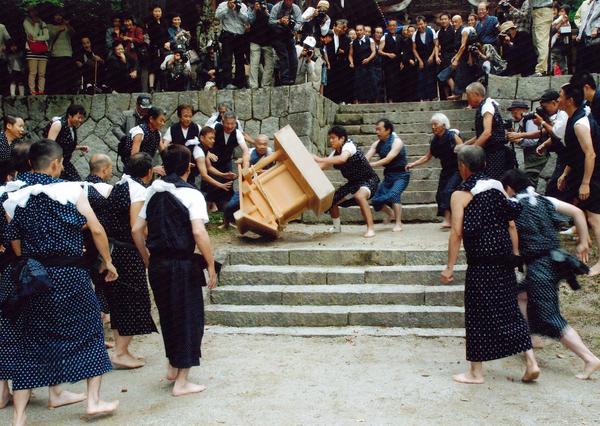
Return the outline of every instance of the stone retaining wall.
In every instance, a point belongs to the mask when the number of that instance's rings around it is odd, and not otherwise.
[[[176,109],[179,104],[191,104],[196,112],[192,120],[202,126],[221,102],[228,102],[234,109],[246,132],[253,136],[263,133],[272,138],[274,133],[289,123],[311,152],[323,154],[327,146],[327,129],[334,121],[338,105],[319,94],[317,86],[309,83],[298,86],[266,88],[251,90],[238,90],[174,92],[155,93],[152,97],[153,104],[166,110],[168,120],[163,132],[173,123],[177,122]],[[111,130],[114,123],[118,122],[122,111],[134,108],[138,94],[109,94],[98,95],[6,97],[0,99],[0,113],[19,116],[25,118],[27,128],[32,134],[33,138],[38,138],[51,118],[65,113],[68,106],[73,103],[83,104],[88,112],[88,119],[78,130],[79,144],[90,146],[90,154],[83,154],[77,150],[72,161],[83,176],[88,174],[87,162],[92,153],[105,152],[115,160],[118,141],[113,135]]]

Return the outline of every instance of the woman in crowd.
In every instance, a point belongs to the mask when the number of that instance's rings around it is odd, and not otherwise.
[[[114,16],[112,19],[112,26],[107,29],[105,35],[105,46],[109,51],[113,49],[115,42],[121,41],[122,25],[122,19],[118,16]]]
[[[431,119],[431,126],[433,135],[428,152],[416,161],[407,165],[406,169],[409,171],[415,167],[425,164],[434,157],[440,160],[442,168],[440,175],[436,196],[436,200],[438,207],[438,216],[442,216],[444,219],[440,227],[447,230],[451,225],[450,199],[453,192],[461,182],[461,178],[458,169],[457,157],[455,151],[456,146],[461,145],[462,141],[457,130],[450,129],[450,122],[446,115],[439,113],[435,113]]]
[[[137,79],[137,64],[133,57],[132,57],[126,53],[122,42],[117,41],[113,47],[113,51],[106,61],[106,83],[113,92],[122,93],[131,93]]]
[[[160,6],[155,6],[152,10],[152,15],[146,27],[146,30],[149,38],[149,42],[148,81],[150,94],[154,92],[156,85],[156,76],[160,74],[160,67],[163,57],[164,46],[167,42],[169,37],[166,22],[162,19],[163,11]]]
[[[39,94],[44,94],[45,90],[46,76],[46,71],[48,60],[48,48],[49,32],[46,23],[40,19],[38,9],[34,6],[30,6],[27,10],[27,16],[24,21],[23,25],[27,39],[26,46],[26,58],[29,71],[28,78],[29,92],[34,95]]]

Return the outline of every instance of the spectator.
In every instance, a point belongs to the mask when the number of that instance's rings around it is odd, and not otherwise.
[[[349,62],[348,57],[350,45],[350,40],[345,34],[345,27],[348,21],[342,20],[338,20],[333,30],[333,42],[326,46],[326,51],[330,67],[327,76],[327,84],[325,94],[328,98],[337,103],[349,102],[347,86],[352,83],[349,78]]]
[[[177,47],[172,52],[172,53],[166,56],[160,67],[165,72],[166,88],[170,91],[184,91],[188,89],[191,75],[192,72],[190,63],[185,53],[181,47]]]
[[[401,91],[399,100],[404,101],[414,101],[418,100],[417,92],[418,82],[418,68],[417,61],[414,55],[413,46],[413,36],[416,32],[416,28],[411,25],[403,27],[402,32],[402,36],[400,39],[400,49],[402,61],[401,64],[401,72],[400,76],[401,85],[400,89]]]
[[[327,51],[327,46],[333,43],[333,32],[331,29],[326,35],[321,37],[321,45],[320,52],[323,62],[322,61],[321,78],[320,93],[323,97],[325,94],[326,87],[328,83],[327,79],[327,75],[331,67]]]
[[[26,57],[28,69],[28,82],[29,90],[32,95],[41,94],[45,94],[46,70],[48,59],[48,48],[49,32],[46,23],[40,19],[38,10],[36,6],[29,6],[27,9],[27,16],[24,21],[23,25],[27,39],[26,46]]]
[[[6,59],[7,43],[11,38],[11,37],[4,24],[0,24],[0,69],[5,69],[7,64]],[[6,82],[2,82],[0,85],[0,94],[5,94],[6,90]]]
[[[535,61],[536,63],[535,49],[527,34],[518,32],[516,27],[512,21],[507,21],[501,25],[499,38],[502,40],[502,57],[507,61],[507,68],[504,75],[518,75],[527,76],[532,75],[535,71]]]
[[[524,0],[519,9],[515,7],[509,3],[509,9],[507,19],[513,21],[516,26],[518,31],[526,33],[530,33],[531,31],[532,22],[531,9],[529,4],[529,0]]]
[[[216,18],[220,20],[222,27],[222,32],[220,37],[220,41],[222,46],[221,58],[222,64],[222,84],[228,89],[242,88],[246,87],[245,72],[246,34],[246,26],[249,22],[248,9],[246,5],[242,3],[238,3],[234,0],[228,0],[219,4],[215,14]],[[235,77],[232,78],[233,72],[233,61],[235,58]]]
[[[373,38],[372,26],[365,25],[364,28],[364,33],[367,37],[372,38]]]
[[[400,44],[400,36],[397,35],[397,22],[394,18],[388,21],[387,32],[381,40],[379,47],[379,55],[383,57],[383,71],[386,93],[386,98],[388,102],[399,102],[401,98],[402,85],[400,79],[402,55]]]
[[[49,43],[50,47],[50,60],[48,66],[48,73],[49,77],[48,92],[52,94],[69,94],[74,92],[75,82],[75,66],[73,60],[73,51],[71,41],[74,31],[70,25],[69,21],[65,19],[62,11],[56,11],[53,17],[53,24],[48,25],[50,39]]]
[[[93,94],[100,91],[99,85],[101,85],[102,79],[102,69],[104,61],[101,57],[93,52],[90,38],[87,35],[81,38],[82,51],[75,57],[75,63],[79,70],[80,76],[82,93]]]
[[[135,109],[125,111],[121,114],[118,122],[113,125],[112,130],[113,135],[121,142],[125,140],[131,129],[142,124],[146,119],[148,113],[152,106],[150,95],[142,94],[137,97]]]
[[[576,26],[576,27],[580,29],[583,22],[583,18],[587,15],[588,11],[591,6],[591,3],[595,0],[583,0],[581,4],[577,10],[574,17],[574,22]]]
[[[144,37],[142,28],[141,28],[136,25],[133,17],[129,16],[124,19],[124,31],[121,35],[121,40],[125,48],[126,53],[130,55],[139,65],[141,58],[140,52],[144,43]]]
[[[419,100],[432,100],[436,98],[436,66],[438,55],[438,47],[437,34],[429,25],[428,27],[424,16],[420,16],[416,18],[417,26],[417,31],[413,36],[413,52],[417,61],[419,70],[418,75],[418,94]]]
[[[562,5],[559,10],[558,17],[553,21],[552,25],[553,35],[551,39],[551,54],[552,74],[556,74],[557,71],[561,74],[568,74],[568,67],[570,59],[571,33],[572,34],[569,18],[570,7],[567,5]]]
[[[121,41],[122,29],[122,21],[119,15],[115,15],[112,19],[112,26],[108,28],[105,33],[105,45],[107,50],[112,50],[115,42]]]
[[[347,33],[351,43],[355,41],[357,38],[357,33],[355,29],[353,28],[351,28],[351,29],[347,31]]]
[[[489,15],[489,4],[483,2],[479,3],[477,11],[479,19],[475,27],[479,39],[482,44],[490,44],[496,46],[498,45],[499,23],[497,17]]]
[[[463,26],[463,22],[460,15],[456,15],[451,19],[455,30],[454,37],[454,47],[456,52],[451,61],[451,67],[453,70],[453,77],[448,81],[453,93],[448,99],[453,100],[457,100],[461,98],[467,85],[474,81],[474,77],[469,66],[469,58],[471,54],[469,47],[476,36],[473,28]]]
[[[106,83],[112,92],[121,93],[130,93],[136,91],[138,78],[137,65],[135,59],[126,53],[122,42],[116,42],[112,53],[108,58],[106,62]]]
[[[269,22],[269,13],[268,4],[262,1],[254,1],[254,7],[248,11],[249,20],[251,27],[248,37],[250,42],[250,77],[249,82],[250,88],[255,89],[261,87],[267,87],[272,86],[274,67],[274,51],[271,42],[273,36]],[[261,73],[261,63],[264,63]]]
[[[532,31],[533,41],[537,54],[537,63],[535,67],[535,75],[539,76],[548,74],[548,60],[550,32],[553,19],[552,4],[552,0],[530,0],[530,5],[532,9]]]
[[[364,25],[356,25],[357,38],[350,46],[350,52],[349,57],[350,63],[350,67],[354,69],[354,88],[355,102],[360,103],[373,102],[376,93],[373,82],[372,67],[372,62],[376,55],[375,42],[364,34]]]
[[[440,27],[437,33],[438,43],[439,48],[437,65],[439,70],[443,70],[450,66],[453,58],[457,52],[455,45],[455,29],[451,22],[451,18],[448,12],[444,12],[439,15],[439,21]],[[446,99],[451,94],[448,86],[444,84],[441,86],[443,95]]]
[[[579,33],[576,40],[581,43],[582,47],[578,49],[577,72],[596,72],[600,71],[600,48],[595,39],[599,36],[600,20],[600,2],[596,0],[592,0],[588,5],[587,12],[582,17],[582,23],[579,29]]]
[[[303,37],[311,36],[317,39],[327,34],[331,26],[331,20],[327,13],[329,9],[329,2],[326,0],[320,0],[316,7],[308,7],[302,15],[303,24],[302,31]]]
[[[372,75],[373,83],[375,91],[375,102],[384,102],[385,96],[384,87],[383,64],[383,58],[380,54],[380,47],[384,32],[382,27],[375,27],[373,35],[373,40],[375,44],[377,54],[376,55],[372,62]]]
[[[198,21],[196,27],[196,38],[197,46],[196,46],[198,53],[201,57],[208,53],[209,45],[214,47],[218,41],[220,30],[220,23],[215,17],[215,9],[213,0],[204,0],[199,2],[195,2],[196,10],[198,14]]]
[[[24,52],[20,49],[15,40],[9,40],[6,44],[6,61],[10,86],[10,96],[17,96],[17,89],[20,96],[25,96],[25,69]]]
[[[182,19],[181,18],[181,14],[176,12],[172,14],[171,21],[171,25],[168,29],[168,34],[169,40],[165,47],[167,50],[171,50],[175,49],[175,46],[183,46],[184,50],[187,51],[190,45],[191,35],[189,31],[183,29],[181,26]]]
[[[321,67],[316,65],[317,57],[315,53],[316,41],[313,36],[308,36],[304,41],[302,46],[296,44],[296,48],[298,59],[298,68],[296,80],[296,84],[302,84],[308,82],[319,82],[321,77]]]
[[[273,29],[273,46],[278,57],[278,61],[281,85],[294,85],[297,73],[298,61],[295,46],[294,34],[302,28],[302,13],[299,7],[290,0],[282,0],[274,6],[271,12],[269,21]]]
[[[347,20],[351,19],[356,16],[354,4],[353,4],[355,0],[330,0],[330,6],[328,14],[331,18],[332,22],[336,22],[338,20],[343,19]]]
[[[155,91],[156,83],[156,78],[160,73],[160,66],[162,62],[164,54],[164,46],[169,40],[168,30],[167,25],[163,19],[163,11],[161,7],[157,5],[152,8],[152,14],[150,19],[146,26],[146,30],[149,38],[148,55],[148,82],[150,94]]]
[[[221,74],[220,69],[220,59],[219,52],[216,45],[211,41],[207,46],[206,53],[201,56],[201,62],[198,68],[198,79],[197,84],[200,89],[209,90],[216,90],[222,85],[219,80]]]

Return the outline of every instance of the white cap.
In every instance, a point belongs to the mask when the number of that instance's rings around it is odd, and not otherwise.
[[[308,36],[304,39],[303,44],[306,46],[313,48],[316,46],[316,42],[315,38],[311,36]]]

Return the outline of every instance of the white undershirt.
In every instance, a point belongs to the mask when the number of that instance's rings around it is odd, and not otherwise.
[[[340,155],[345,152],[349,153],[350,156],[352,156],[357,152],[357,148],[355,144],[353,142],[349,141],[344,144],[341,151]],[[335,149],[330,153],[329,157],[332,157],[336,155]]]
[[[170,128],[171,130],[170,126],[165,133],[165,134],[163,137],[164,140],[168,142],[172,142],[172,138]],[[184,139],[187,138],[188,130],[189,132],[189,127],[187,128],[185,128],[181,127],[182,132]]]
[[[136,138],[134,137],[141,134],[142,135],[144,134],[143,129],[139,126],[134,126],[130,131],[130,135],[131,139]],[[160,135],[160,132],[159,133]]]
[[[485,114],[489,113],[493,115],[495,114],[495,107],[493,106],[498,106],[498,103],[494,100],[490,98],[487,98],[482,108],[481,113],[482,116],[485,116]]]

